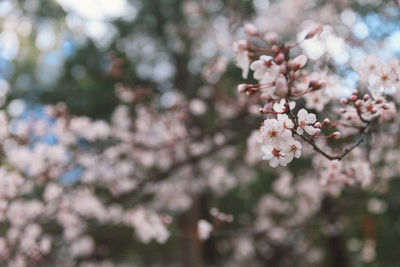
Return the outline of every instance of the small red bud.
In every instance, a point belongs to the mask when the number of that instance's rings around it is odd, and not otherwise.
[[[275,58],[275,62],[279,64],[284,60],[284,55],[281,53],[279,53]]]
[[[356,95],[352,95],[350,98],[351,101],[356,101],[357,100],[357,96]]]
[[[339,139],[341,137],[341,133],[337,131],[332,133],[329,135],[329,138],[335,139]]]
[[[322,32],[323,30],[323,29],[322,25],[319,24],[317,25],[310,31],[306,34],[305,39],[309,39],[314,37],[316,35]]]
[[[329,125],[330,124],[330,120],[327,118],[325,118],[323,122],[323,126]]]

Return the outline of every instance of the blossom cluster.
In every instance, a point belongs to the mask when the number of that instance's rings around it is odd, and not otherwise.
[[[327,118],[321,122],[317,122],[316,115],[302,108],[295,114],[294,109],[299,98],[305,98],[307,108],[313,108],[318,111],[322,111],[329,100],[337,101],[337,97],[328,91],[335,90],[334,83],[335,78],[327,75],[323,72],[309,72],[305,69],[308,59],[304,54],[290,58],[291,51],[299,45],[299,43],[292,45],[279,44],[275,35],[271,33],[262,34],[253,24],[246,24],[243,29],[246,35],[263,41],[263,45],[257,45],[247,40],[239,40],[234,45],[237,65],[242,69],[242,77],[247,78],[249,70],[253,71],[253,78],[259,82],[255,84],[238,84],[237,92],[256,97],[262,104],[260,112],[267,115],[276,115],[276,118],[267,118],[260,128],[257,140],[261,144],[261,149],[264,153],[263,159],[270,161],[270,166],[275,167],[279,165],[285,166],[295,158],[299,158],[301,154],[302,144],[294,139],[295,134],[308,143],[318,152],[330,160],[339,160],[357,146],[360,142],[338,155],[331,155],[326,153],[316,144],[315,140],[323,138],[338,139],[342,135],[338,130],[327,134],[327,127],[339,129],[344,126],[361,130],[363,138],[369,133],[372,120],[380,116],[385,121],[396,115],[395,106],[387,101],[381,89],[378,94],[374,91],[364,94],[362,98],[358,98],[358,90],[354,90],[349,99],[343,98],[340,102],[348,107],[340,109],[340,113],[347,122],[333,122]],[[369,68],[361,70],[364,76],[379,77],[381,81],[378,85],[376,78],[368,83],[384,88],[396,88],[398,80],[397,76],[398,70],[396,60],[390,61],[388,70],[383,63],[378,67],[375,58],[369,58],[366,64]],[[324,28],[320,25],[316,25],[304,35],[304,39],[300,42],[305,42],[321,33]],[[382,81],[386,81],[385,85]]]

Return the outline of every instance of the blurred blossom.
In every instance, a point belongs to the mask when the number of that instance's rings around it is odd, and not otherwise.
[[[356,19],[356,15],[352,10],[348,9],[342,11],[341,15],[341,19],[344,24],[350,27],[351,26],[355,23]]]
[[[37,48],[40,50],[45,51],[52,49],[55,45],[57,40],[56,41],[56,36],[53,27],[51,23],[46,23],[39,27],[38,32],[35,43]]]
[[[392,218],[394,196],[400,165],[398,112],[400,100],[400,61],[394,55],[399,53],[400,29],[393,3],[372,0],[338,1],[282,0],[223,1],[70,0],[42,1],[38,0],[16,1],[2,0],[0,4],[0,103],[0,204],[0,265],[21,266],[54,266],[110,267],[120,264],[177,265],[218,264],[222,267],[263,266],[318,266],[331,263],[337,251],[352,263],[369,262],[393,257],[390,250],[383,249],[398,237],[391,227],[398,224],[398,217]],[[392,235],[380,235],[385,226]],[[176,247],[185,248],[181,258]],[[367,215],[371,218],[365,223],[359,220]]]
[[[17,55],[19,50],[19,41],[17,36],[15,32],[13,31],[3,31],[0,35],[0,56],[4,58],[5,59],[10,60],[14,59]]]
[[[19,117],[25,111],[26,107],[25,101],[21,99],[16,99],[11,101],[7,108],[8,114],[12,117]]]
[[[12,10],[15,5],[12,0],[5,0],[0,2],[0,17],[4,17],[5,16]]]
[[[359,22],[355,24],[353,28],[353,31],[356,37],[360,39],[364,39],[369,35],[369,31],[367,26],[366,24],[362,22]]]
[[[256,9],[258,10],[267,9],[269,5],[269,0],[253,0],[253,4]]]
[[[105,20],[122,16],[131,19],[136,15],[137,11],[133,5],[129,4],[129,2],[125,0],[113,0],[111,5],[108,0],[87,0],[83,1],[77,0],[57,0],[66,10],[71,11],[86,19],[91,20]]]

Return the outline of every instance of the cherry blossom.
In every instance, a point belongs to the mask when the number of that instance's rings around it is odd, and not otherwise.
[[[277,112],[286,112],[286,101],[285,99],[281,99],[279,103],[274,103],[273,108],[274,111]],[[292,111],[295,108],[296,104],[294,101],[290,101],[292,102],[289,102],[289,107]]]
[[[236,41],[233,45],[233,49],[237,54],[236,58],[237,66],[241,68],[242,70],[242,78],[247,78],[250,64],[249,52],[248,49],[248,42],[244,40]]]
[[[296,130],[296,132],[300,135],[302,135],[304,132],[305,130],[308,134],[312,135],[316,134],[317,130],[317,129],[312,126],[310,126],[310,124],[314,124],[316,122],[316,118],[315,114],[309,113],[304,109],[300,109],[297,114],[298,118],[298,126]]]

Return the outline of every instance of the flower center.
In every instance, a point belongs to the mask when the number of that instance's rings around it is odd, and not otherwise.
[[[270,138],[276,138],[278,134],[279,133],[275,130],[272,130],[268,132]]]
[[[280,150],[278,150],[274,148],[272,152],[272,155],[273,153],[274,157],[278,157],[276,158],[280,157]]]

